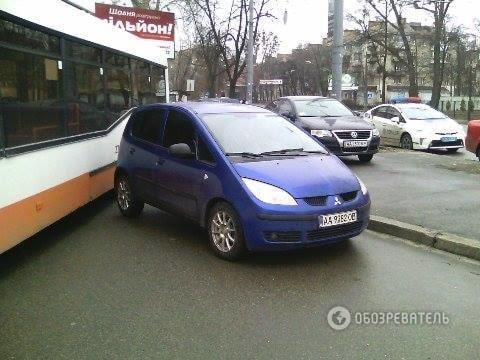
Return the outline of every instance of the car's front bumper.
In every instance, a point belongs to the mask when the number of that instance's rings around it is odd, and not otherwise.
[[[316,137],[329,151],[338,156],[345,156],[365,154],[374,154],[378,152],[380,143],[380,136],[373,136],[366,140],[368,146],[359,148],[346,148],[342,147],[341,140],[337,139],[337,138],[333,136],[331,137]]]
[[[300,211],[287,213],[281,212],[276,213],[272,212],[261,212],[254,215],[244,222],[244,230],[248,248],[252,251],[266,251],[285,250],[316,246],[337,242],[357,236],[367,227],[370,214],[370,198],[359,193],[356,200],[335,207],[327,206],[304,208]],[[357,209],[357,221],[354,223],[326,228],[319,228],[319,215],[333,214]]]
[[[441,140],[446,135],[440,135],[434,134],[436,135],[423,135],[415,136],[412,140],[414,149],[425,150],[436,150],[457,149],[465,147],[464,137],[457,137],[457,141],[451,141],[445,142]]]

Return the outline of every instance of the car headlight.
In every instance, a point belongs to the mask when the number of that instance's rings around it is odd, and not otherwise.
[[[378,129],[376,128],[374,128],[372,132],[373,136],[380,136],[380,133]]]
[[[282,205],[298,205],[296,201],[289,193],[282,189],[262,182],[246,178],[241,178],[247,187],[253,194],[257,199],[261,201],[269,204]]]
[[[311,135],[319,137],[332,137],[333,135],[331,131],[327,130],[311,130]]]
[[[361,179],[357,176],[356,176],[361,188],[361,191],[363,195],[367,195],[368,191],[367,187],[366,186]]]

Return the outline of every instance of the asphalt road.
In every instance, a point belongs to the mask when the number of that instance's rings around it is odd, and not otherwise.
[[[203,231],[188,222],[149,207],[139,219],[129,220],[121,217],[109,198],[103,198],[0,256],[0,359],[186,358],[333,359],[474,359],[480,352],[480,305],[480,264],[369,232],[343,245],[291,253],[255,254],[241,262],[231,263],[217,259],[208,250]],[[351,325],[343,331],[334,331],[326,322],[327,311],[335,305],[342,305],[353,311],[444,311],[450,320],[448,325]]]
[[[396,148],[385,148],[376,155],[370,164],[361,164],[354,158],[343,158],[346,163],[366,184],[369,189],[372,199],[372,214],[378,215],[467,237],[480,241],[480,163],[474,155],[463,150],[455,154],[448,154],[441,152],[406,151]]]

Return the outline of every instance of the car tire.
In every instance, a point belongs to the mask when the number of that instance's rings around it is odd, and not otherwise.
[[[374,155],[372,154],[359,154],[358,157],[359,161],[363,163],[367,163],[371,161],[372,160]]]
[[[242,225],[239,216],[232,206],[225,202],[219,202],[213,206],[209,213],[207,227],[210,246],[215,254],[219,257],[226,260],[231,261],[237,260],[246,253],[246,243]]]
[[[144,207],[144,203],[136,199],[136,197],[132,190],[132,187],[129,180],[128,176],[121,174],[115,178],[115,200],[119,209],[123,216],[131,218],[139,216],[142,211]]]
[[[413,142],[411,136],[407,133],[406,133],[402,135],[400,142],[401,147],[406,150],[413,150]]]
[[[453,149],[447,149],[447,153],[454,153],[458,152],[459,149],[457,148]]]
[[[476,155],[479,161],[480,161],[480,146],[477,150]]]

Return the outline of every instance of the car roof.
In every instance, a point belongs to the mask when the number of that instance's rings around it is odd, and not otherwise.
[[[402,103],[398,104],[395,104],[396,107],[400,109],[405,108],[432,108],[428,105],[419,103]]]
[[[331,98],[320,96],[286,96],[284,97],[279,98],[281,99],[300,100],[308,100],[321,99],[332,100],[336,100]]]
[[[148,108],[165,107],[165,106],[189,110],[199,115],[206,114],[238,113],[271,113],[271,111],[265,109],[258,106],[235,103],[212,102],[204,101],[199,102],[188,102],[166,103],[160,103],[144,106],[141,108]]]

